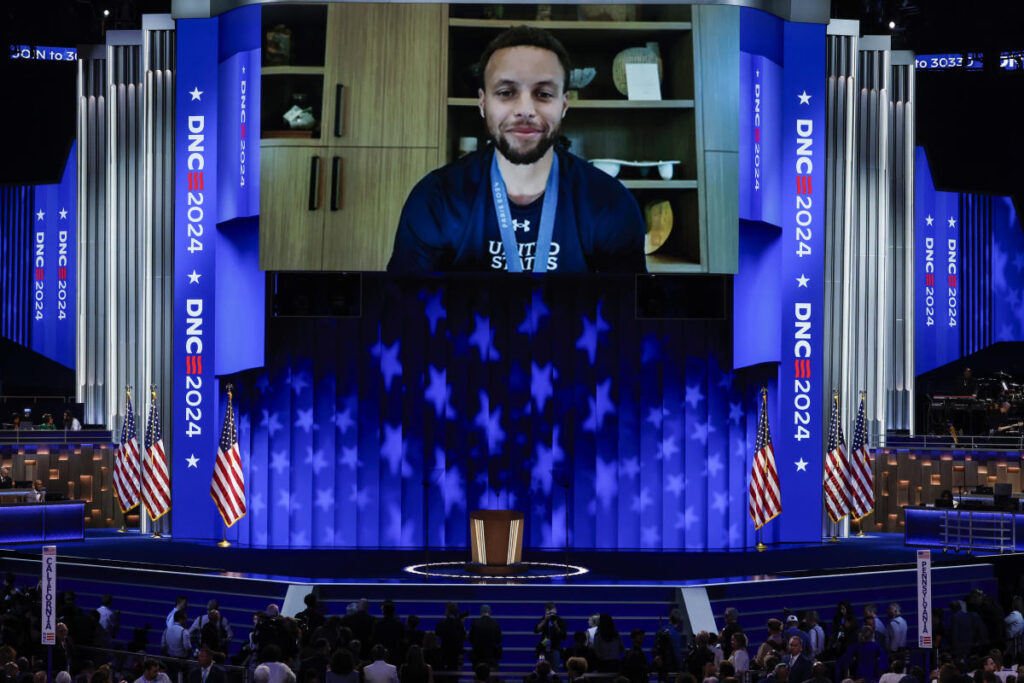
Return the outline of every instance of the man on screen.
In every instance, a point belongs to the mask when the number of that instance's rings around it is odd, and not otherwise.
[[[479,91],[479,107],[491,144],[427,175],[412,190],[403,209],[388,270],[395,272],[424,272],[454,270],[506,270],[512,272],[644,272],[644,222],[635,199],[622,183],[555,144],[568,108],[567,90],[570,67],[566,50],[550,33],[534,27],[518,26],[506,30],[489,43],[481,56],[482,86]]]

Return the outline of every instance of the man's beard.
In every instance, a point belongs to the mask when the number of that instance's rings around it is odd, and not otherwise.
[[[497,134],[488,128],[488,132],[494,144],[507,160],[516,165],[528,165],[539,161],[554,144],[559,136],[560,126],[556,124],[543,135],[532,148],[522,151],[513,149],[508,136]]]

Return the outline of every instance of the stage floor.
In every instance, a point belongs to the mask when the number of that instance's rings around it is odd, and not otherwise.
[[[916,548],[905,546],[903,534],[874,534],[859,538],[854,537],[835,543],[776,545],[761,553],[754,550],[721,552],[609,551],[570,551],[567,563],[565,552],[524,550],[523,561],[543,563],[565,563],[586,568],[587,573],[569,578],[502,578],[502,582],[638,585],[680,585],[741,581],[911,567],[916,564]],[[112,530],[89,530],[85,542],[57,544],[59,561],[109,564],[196,573],[295,582],[338,583],[481,583],[480,577],[452,578],[426,577],[407,572],[404,568],[429,561],[424,550],[328,549],[256,549],[236,547],[220,548],[212,543],[200,543],[169,538],[154,539],[134,533],[120,534]],[[973,563],[992,557],[986,554],[946,553],[932,551],[934,565]],[[428,554],[430,563],[467,561],[469,551],[433,550]],[[3,546],[1,555],[39,557],[40,545]]]

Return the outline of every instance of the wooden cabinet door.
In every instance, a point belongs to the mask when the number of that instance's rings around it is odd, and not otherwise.
[[[260,169],[260,269],[265,270],[320,270],[322,265],[323,236],[325,211],[324,192],[327,168],[326,148],[306,147],[265,147],[261,148]]]
[[[436,165],[436,149],[393,149],[331,148],[328,160],[328,176],[327,206],[323,245],[323,270],[384,270],[390,257],[396,229],[402,208],[411,188]]]
[[[331,3],[328,22],[325,97],[328,101],[324,140],[330,144],[342,146],[439,147],[441,134],[440,125],[444,97],[442,44],[445,33],[443,7],[439,4],[399,4],[380,2],[376,3]]]

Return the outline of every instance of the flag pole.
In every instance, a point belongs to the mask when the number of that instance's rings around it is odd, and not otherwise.
[[[756,529],[757,543],[755,547],[757,552],[763,552],[767,547],[763,542],[763,523],[762,526]],[[763,385],[761,390],[762,402],[762,411],[767,411],[767,387]],[[757,457],[755,453],[755,461]]]
[[[865,535],[863,528],[863,519],[868,515],[866,514],[857,520],[858,526],[858,532],[856,535],[859,537],[864,537]],[[866,397],[866,391],[864,390],[859,391],[860,399],[863,403]],[[872,483],[874,479],[872,472]]]
[[[156,402],[156,395],[157,384],[151,384],[151,406],[150,425],[152,425],[153,415],[151,413],[157,409]],[[158,520],[152,520],[153,532],[150,537],[153,539],[161,539],[163,537],[158,528],[157,524]],[[147,448],[146,457],[152,457]],[[143,477],[145,474],[146,468],[143,466]]]
[[[122,523],[120,529],[118,529],[118,533],[127,533],[126,520],[126,512],[122,510],[121,514],[122,518]],[[130,398],[131,385],[126,383],[126,396]],[[119,448],[115,453],[115,459],[120,458],[120,445]],[[122,507],[119,497],[119,509],[123,508]],[[115,464],[116,467],[116,461]]]
[[[831,522],[832,531],[832,535],[828,542],[831,543],[838,543],[839,541],[837,532],[838,522],[833,519],[829,513],[829,518]],[[839,399],[838,389],[834,387],[833,390],[833,402],[838,406],[838,397]],[[830,424],[830,446],[832,437],[831,432],[834,426]],[[829,474],[827,470],[825,474]],[[837,446],[838,448],[838,441]]]
[[[226,532],[227,526],[222,517],[222,540],[216,544],[221,548],[227,548],[231,546],[231,544],[226,538]],[[226,387],[228,396],[228,410],[233,410],[232,406],[233,390],[233,384],[229,383]]]

